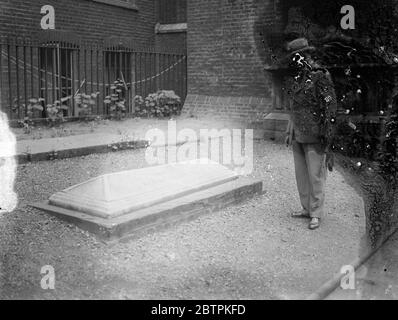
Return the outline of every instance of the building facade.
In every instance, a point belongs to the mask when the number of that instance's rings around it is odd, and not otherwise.
[[[132,112],[134,96],[139,95],[145,96],[160,89],[173,90],[184,99],[186,90],[186,2],[182,0],[85,0],[42,0],[36,1],[20,0],[12,1],[0,0],[0,73],[2,110],[6,111],[11,118],[20,118],[24,112],[15,113],[10,109],[20,109],[21,104],[26,107],[30,98],[44,98],[46,103],[52,103],[79,91],[88,94],[100,91],[99,102],[110,92],[110,87],[115,80],[121,79],[126,83],[128,111]],[[65,115],[77,116],[78,112],[73,105]],[[94,113],[105,113],[103,105],[97,107]]]
[[[59,39],[62,40],[62,35],[69,35],[76,39],[87,40],[102,40],[116,38],[129,39],[137,44],[150,46],[159,43],[174,47],[184,47],[186,28],[175,30],[166,29],[159,32],[155,25],[186,23],[186,0],[180,0],[58,0],[38,1],[18,0],[12,1],[0,0],[0,34],[12,36],[37,37],[47,32],[41,28],[40,21],[45,14],[40,12],[44,6],[49,5],[54,8],[55,16],[55,32],[60,33]],[[170,33],[174,34],[166,39]]]
[[[387,30],[387,35],[372,34],[373,30],[384,32],[388,24],[388,18],[371,16],[383,9],[394,19],[398,16],[396,6],[397,0],[351,0],[350,4],[355,8],[356,30],[342,30],[340,24],[342,16],[340,10],[347,3],[343,0],[327,1],[320,6],[316,0],[79,0],[39,0],[34,2],[26,0],[0,0],[0,38],[9,37],[14,41],[11,46],[4,41],[0,43],[2,56],[0,60],[2,90],[1,94],[2,108],[9,108],[16,100],[28,100],[24,97],[42,96],[48,88],[55,88],[61,93],[49,94],[48,100],[55,100],[76,91],[84,81],[84,92],[103,91],[109,94],[109,85],[117,78],[123,78],[126,83],[135,83],[134,87],[129,88],[129,105],[135,94],[145,95],[159,89],[175,90],[184,99],[187,92],[183,113],[187,115],[210,116],[256,121],[262,119],[272,112],[283,112],[286,108],[283,90],[283,79],[278,67],[270,72],[269,66],[275,65],[284,54],[283,46],[289,39],[304,36],[313,44],[318,44],[319,40],[339,34],[358,39],[364,44],[370,39],[374,47],[376,39],[398,38],[395,30]],[[40,23],[44,15],[41,11],[44,5],[51,5],[55,11],[55,30],[42,30]],[[31,52],[27,44],[14,42],[23,37],[36,39]],[[378,103],[372,88],[365,101],[376,101],[369,104],[368,112]],[[386,22],[382,29],[378,27],[379,21]],[[369,75],[374,74],[375,70],[368,70]]]

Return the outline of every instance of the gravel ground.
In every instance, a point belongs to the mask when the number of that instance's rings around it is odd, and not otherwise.
[[[355,276],[356,284],[354,290],[345,290],[338,288],[330,295],[326,298],[329,300],[398,300],[398,280],[397,276],[398,272],[398,232],[396,232],[377,252],[356,271]]]
[[[304,298],[357,256],[364,225],[363,203],[359,196],[345,183],[343,178],[337,171],[328,176],[327,201],[328,214],[319,230],[309,231],[306,220],[289,218],[289,212],[300,208],[295,184],[292,154],[286,147],[267,141],[256,141],[254,147],[255,160],[253,176],[263,179],[265,194],[245,202],[157,232],[111,245],[97,241],[95,237],[75,227],[27,206],[28,203],[44,200],[57,191],[101,174],[146,166],[143,150],[134,150],[69,159],[49,161],[19,166],[16,184],[20,202],[16,211],[0,217],[0,299],[249,299],[285,299]],[[55,268],[55,290],[44,290],[40,288],[41,268],[46,264]]]

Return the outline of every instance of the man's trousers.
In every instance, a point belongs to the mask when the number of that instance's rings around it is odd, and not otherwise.
[[[325,165],[326,156],[319,144],[314,144],[300,143],[294,140],[292,142],[295,167],[296,180],[302,208],[313,218],[322,218],[324,212],[325,190],[325,186],[327,174],[326,163]]]

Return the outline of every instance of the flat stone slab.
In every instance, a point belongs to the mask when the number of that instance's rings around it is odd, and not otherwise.
[[[201,214],[218,210],[224,207],[262,193],[262,181],[239,176],[228,168],[212,162],[206,164],[199,160],[189,162],[172,164],[127,171],[101,176],[54,194],[48,201],[31,205],[75,224],[79,227],[94,233],[104,240],[114,240],[129,234],[169,225],[182,220],[191,219]]]
[[[106,218],[116,217],[143,208],[175,198],[238,178],[236,173],[217,163],[198,159],[193,161],[170,164],[126,171],[103,175],[72,187],[66,189],[53,195],[49,199],[49,204],[63,208],[74,210],[91,215]]]

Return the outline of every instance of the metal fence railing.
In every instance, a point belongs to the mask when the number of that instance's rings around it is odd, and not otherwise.
[[[145,98],[148,94],[161,90],[172,90],[184,100],[186,95],[187,88],[186,84],[187,76],[186,53],[179,51],[160,51],[153,48],[139,48],[128,45],[108,45],[104,42],[89,43],[85,42],[48,41],[44,42],[30,39],[0,38],[0,94],[1,110],[6,113],[10,119],[22,119],[31,98],[44,98],[43,105],[50,104],[67,97],[72,97],[78,93],[90,94],[98,92],[97,102],[92,111],[93,114],[106,115],[108,111],[104,101],[106,96],[110,94],[112,84],[117,80],[123,81],[126,86],[125,96],[127,113],[134,113],[134,96],[139,95]],[[65,116],[78,116],[75,99],[68,99],[69,108],[65,112]],[[39,117],[46,117],[45,107]]]

